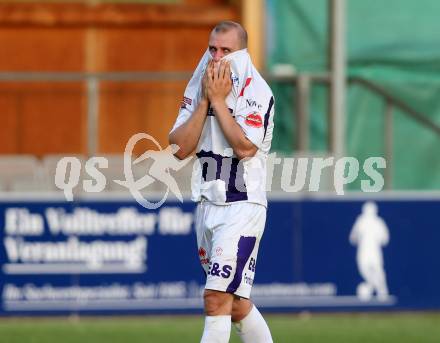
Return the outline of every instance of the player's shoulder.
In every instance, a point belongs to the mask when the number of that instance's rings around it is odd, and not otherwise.
[[[258,70],[254,67],[253,70],[253,75],[255,83],[258,84],[259,87],[265,88],[268,92],[272,93],[270,86]]]
[[[259,95],[265,98],[265,100],[270,101],[272,97],[273,98],[274,98],[272,90],[267,82],[263,77],[258,71],[255,67],[253,73],[254,83],[254,87],[257,88],[257,91]]]

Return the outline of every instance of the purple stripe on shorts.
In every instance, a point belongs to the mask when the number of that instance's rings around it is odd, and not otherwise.
[[[226,292],[233,293],[237,290],[240,285],[244,268],[255,246],[256,242],[256,237],[247,237],[241,236],[238,243],[237,262],[235,274],[233,279],[227,288]]]

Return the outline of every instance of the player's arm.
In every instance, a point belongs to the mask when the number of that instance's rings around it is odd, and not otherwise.
[[[241,127],[230,114],[230,113],[225,100],[231,89],[232,83],[230,77],[230,67],[229,62],[222,60],[218,68],[211,62],[207,69],[208,77],[206,86],[208,95],[211,105],[215,111],[218,122],[226,139],[231,146],[238,159],[242,159],[248,157],[253,157],[256,153],[258,149],[245,135]]]
[[[207,75],[206,72],[203,81],[203,90],[201,99],[196,109],[185,123],[174,130],[169,134],[169,144],[176,144],[179,146],[179,150],[174,155],[180,159],[184,159],[190,155],[196,148],[204,125],[209,105],[209,103],[206,91],[206,85]]]
[[[349,236],[349,240],[352,245],[356,245],[358,241],[358,240],[359,232],[358,234],[359,228],[358,229],[359,223],[359,219],[357,219],[354,224]]]

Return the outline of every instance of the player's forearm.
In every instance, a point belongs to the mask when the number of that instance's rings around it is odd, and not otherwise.
[[[220,100],[212,100],[211,105],[215,111],[217,119],[219,123],[223,133],[226,139],[232,148],[234,152],[238,159],[242,159],[248,157],[253,157],[257,151],[257,147],[249,140],[246,137],[243,131],[239,125],[230,114],[227,106],[224,100],[218,99]]]
[[[208,101],[205,99],[201,99],[197,108],[186,122],[169,134],[169,143],[178,145],[180,149],[175,153],[175,156],[180,159],[183,159],[189,156],[195,149],[200,138],[201,132],[202,132],[208,109]]]

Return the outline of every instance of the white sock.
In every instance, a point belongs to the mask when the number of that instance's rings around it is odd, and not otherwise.
[[[229,342],[231,327],[231,315],[221,315],[217,316],[205,316],[205,325],[203,335],[201,339],[201,343],[227,343]]]
[[[273,343],[270,331],[268,327],[266,322],[254,304],[252,309],[246,317],[242,320],[240,322],[234,323],[234,325],[240,338],[243,343]]]

